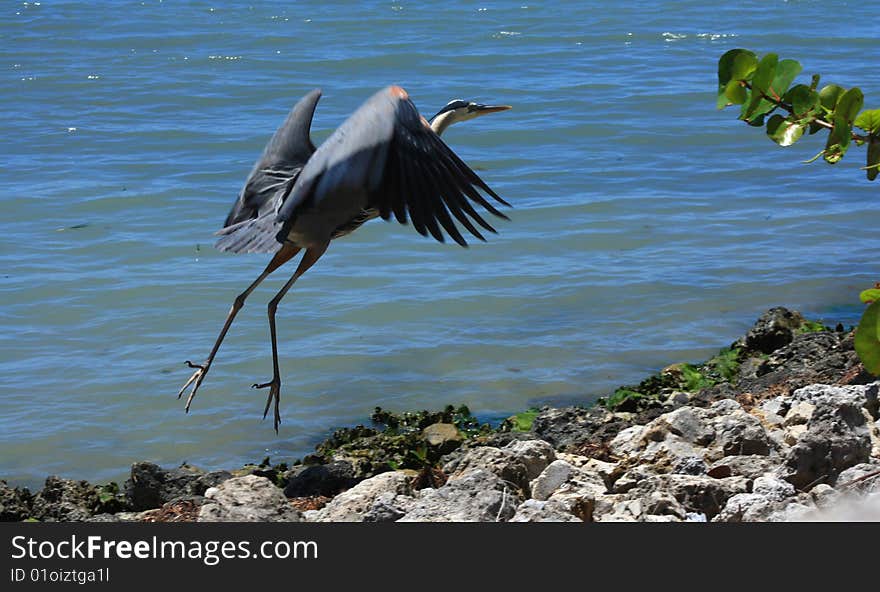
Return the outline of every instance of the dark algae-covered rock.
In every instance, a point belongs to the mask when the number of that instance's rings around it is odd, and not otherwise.
[[[119,493],[118,486],[114,483],[101,486],[94,486],[85,481],[77,481],[51,476],[46,479],[44,487],[33,499],[30,518],[42,521],[85,521],[95,514],[119,512],[128,508],[126,501]]]
[[[168,470],[150,462],[140,462],[132,465],[130,477],[124,485],[125,495],[133,509],[138,511],[156,508],[166,503],[182,498],[201,497],[208,488],[215,486],[232,477],[229,471],[218,471],[206,472],[190,465],[184,464],[177,468]]]
[[[358,481],[356,477],[353,465],[347,461],[336,461],[321,465],[299,465],[290,470],[285,476],[287,483],[283,491],[287,497],[332,496],[355,485]]]
[[[748,332],[743,341],[746,349],[759,353],[769,354],[790,343],[798,331],[805,325],[806,321],[800,313],[780,307],[776,307],[765,312]]]
[[[303,460],[308,464],[324,464],[337,461],[346,461],[353,466],[355,479],[363,479],[389,470],[408,469],[418,470],[435,465],[443,455],[455,450],[467,439],[492,432],[489,424],[480,424],[466,406],[455,407],[449,406],[438,412],[424,411],[395,414],[377,407],[371,417],[375,427],[358,426],[336,430],[329,438],[316,446],[316,452]],[[445,426],[441,434],[439,426]]]
[[[29,490],[25,488],[14,488],[9,486],[6,481],[0,479],[0,521],[19,521],[27,519],[31,513],[32,496]]]

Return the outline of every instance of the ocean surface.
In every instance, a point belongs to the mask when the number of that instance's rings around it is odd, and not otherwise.
[[[0,22],[0,478],[37,488],[48,473],[93,480],[123,480],[134,460],[228,468],[266,457],[280,462],[302,456],[335,427],[366,422],[374,406],[400,410],[465,403],[484,420],[497,420],[534,404],[585,402],[674,362],[703,359],[741,335],[765,309],[782,304],[831,323],[855,324],[862,310],[857,293],[877,280],[879,184],[865,181],[861,147],[835,166],[800,163],[821,151],[824,133],[783,150],[736,119],[736,109],[715,110],[716,63],[722,52],[737,46],[797,59],[827,82],[862,86],[868,107],[880,107],[880,21],[866,17],[863,2],[731,2],[285,2],[63,1],[3,2]],[[402,85],[427,117],[453,98],[511,104],[515,109],[451,127],[443,137],[513,208],[489,241],[466,249],[420,237],[410,226],[375,221],[337,242],[282,302],[278,317],[283,386],[280,434],[260,418],[266,393],[249,387],[272,377],[266,304],[294,268],[280,270],[253,294],[235,322],[188,416],[175,395],[190,373],[183,360],[203,361],[236,294],[255,278],[269,259],[264,255],[229,255],[213,250],[214,236],[256,158],[293,103],[313,87],[324,89],[312,128],[318,144],[373,92],[391,83]]]

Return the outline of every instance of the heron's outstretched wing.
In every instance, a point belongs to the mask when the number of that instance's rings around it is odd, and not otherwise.
[[[273,244],[275,231],[274,218],[278,208],[289,192],[292,183],[316,149],[310,139],[310,128],[315,108],[321,96],[321,91],[317,89],[307,94],[293,107],[285,120],[270,140],[249,174],[239,195],[224,223],[224,228],[219,233],[222,237],[217,244],[217,248],[236,252],[272,250],[278,246]],[[261,245],[267,235],[271,239],[270,243]]]
[[[320,207],[322,200],[332,199],[338,205],[338,196],[347,192],[354,196],[366,195],[365,209],[375,209],[387,221],[393,215],[401,224],[410,219],[418,232],[424,236],[430,234],[439,241],[444,241],[443,228],[458,244],[467,245],[453,218],[477,238],[484,240],[476,225],[495,233],[494,228],[474,209],[472,202],[480,205],[494,215],[505,218],[480,192],[484,193],[499,203],[508,205],[432,131],[402,88],[391,86],[377,93],[355,112],[311,157],[294,184],[290,195],[278,211],[278,221],[284,223],[277,239],[284,239],[301,208]]]

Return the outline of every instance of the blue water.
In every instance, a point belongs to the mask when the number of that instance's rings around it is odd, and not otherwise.
[[[827,82],[862,86],[869,106],[880,107],[880,22],[866,17],[863,3],[817,2],[405,2],[45,2],[7,2],[0,9],[0,198],[3,210],[0,244],[0,478],[34,487],[49,473],[94,480],[124,479],[130,463],[141,459],[227,468],[268,455],[278,462],[303,455],[333,427],[365,421],[375,405],[397,410],[466,403],[483,418],[494,419],[537,403],[584,402],[675,361],[701,359],[739,336],[768,306],[785,305],[832,323],[855,323],[861,311],[856,294],[876,279],[878,185],[864,179],[862,148],[836,166],[800,164],[823,148],[817,136],[783,150],[714,105],[717,58],[737,46],[797,59]],[[422,238],[412,228],[375,221],[336,243],[290,294],[279,309],[283,424],[277,437],[261,414],[265,393],[248,388],[272,376],[265,304],[287,277],[283,270],[256,291],[235,323],[188,416],[174,395],[190,373],[182,361],[204,359],[233,298],[264,268],[266,255],[231,256],[212,250],[213,239],[255,158],[292,104],[313,87],[324,89],[312,130],[318,143],[368,96],[390,83],[401,84],[427,116],[455,97],[514,106],[514,110],[455,126],[443,137],[514,209],[489,242],[464,249]]]

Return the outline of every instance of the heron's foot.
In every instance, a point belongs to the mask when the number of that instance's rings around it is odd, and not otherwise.
[[[191,403],[210,367],[210,361],[202,365],[195,364],[188,360],[185,363],[191,368],[195,369],[195,371],[179,391],[178,396],[179,400],[189,386],[193,385],[186,402],[185,409],[185,413],[189,411]]]
[[[276,375],[270,382],[253,384],[252,388],[260,389],[265,388],[270,388],[264,411],[263,418],[264,420],[267,416],[270,405],[274,398],[274,429],[277,435],[279,425],[281,421],[279,406],[280,400],[280,388],[281,384],[280,377]]]

